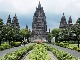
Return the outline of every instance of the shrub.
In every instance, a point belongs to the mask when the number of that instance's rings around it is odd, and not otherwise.
[[[74,45],[73,50],[78,50],[78,48],[79,47],[75,46]]]
[[[11,48],[11,44],[10,46],[8,42],[3,42],[5,43],[2,43],[0,47],[0,51]]]
[[[80,48],[79,47],[77,51],[80,52]]]
[[[48,45],[46,45],[48,50],[50,50],[58,59],[59,60],[78,60],[78,59],[70,54],[65,52],[61,50],[56,49]]]
[[[24,55],[25,54],[32,49],[33,49],[34,44],[30,45],[31,46],[21,48],[11,53],[7,53],[1,60],[20,60]]]
[[[57,43],[53,42],[51,43],[54,45]]]
[[[65,43],[61,42],[60,41],[59,46],[63,47],[65,45],[63,44]]]
[[[63,47],[67,48],[68,46],[69,48],[69,43],[64,43]]]
[[[12,42],[13,46],[17,47],[20,46],[21,46],[21,42],[13,42],[13,44]]]
[[[41,44],[36,44],[33,48],[33,50],[31,54],[30,52],[29,59],[30,60],[51,60],[51,59],[48,55],[47,50],[45,46]]]
[[[26,42],[25,40],[25,44],[28,44],[27,40]]]

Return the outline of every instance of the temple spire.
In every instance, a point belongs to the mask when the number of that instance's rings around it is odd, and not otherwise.
[[[15,12],[15,16],[16,18],[16,14]]]
[[[9,20],[10,16],[10,14],[8,17]]]
[[[27,23],[26,25],[27,30],[28,28]]]
[[[71,14],[68,21],[68,23],[72,23],[72,21]]]
[[[40,6],[40,2],[39,0],[39,4]]]
[[[64,17],[64,12],[63,15]]]
[[[9,14],[7,21],[6,25],[7,23],[7,25],[11,23],[11,19]]]
[[[69,18],[70,20],[71,18],[71,14]]]
[[[41,8],[41,5],[39,0],[39,3],[38,8]]]

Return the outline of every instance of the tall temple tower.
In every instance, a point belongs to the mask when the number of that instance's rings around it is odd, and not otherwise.
[[[18,21],[16,14],[15,15],[13,18],[12,22],[12,26],[15,27],[20,28]]]
[[[65,17],[63,12],[63,15],[61,19],[59,28],[66,28],[67,26],[66,18]]]
[[[33,17],[32,28],[32,37],[35,39],[40,39],[41,37],[41,39],[45,38],[46,40],[47,36],[47,31],[46,18],[43,8],[43,6],[42,8],[39,0],[39,4],[37,8],[36,6],[36,10]]]

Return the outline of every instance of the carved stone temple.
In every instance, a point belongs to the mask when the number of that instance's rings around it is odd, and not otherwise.
[[[39,4],[37,8],[36,6],[36,10],[33,17],[32,28],[32,37],[34,40],[39,39],[44,40],[42,39],[47,39],[47,27],[46,23],[47,25],[45,13],[44,14],[43,6],[42,8],[39,0]]]

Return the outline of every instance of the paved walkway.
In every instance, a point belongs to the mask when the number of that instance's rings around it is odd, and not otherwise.
[[[48,51],[48,55],[51,59],[52,60],[58,60],[56,56],[55,58],[55,55],[50,51]]]
[[[66,48],[65,48],[58,46],[52,44],[48,44],[51,46],[57,49],[63,50],[63,51],[67,52],[76,57],[80,60],[80,52],[73,50]]]
[[[21,46],[12,48],[1,51],[0,52],[0,57],[1,57],[7,54],[8,53],[10,53],[14,51],[19,49],[20,48],[24,47],[24,46],[24,45]],[[27,46],[29,46],[31,43],[27,44],[25,46]]]

